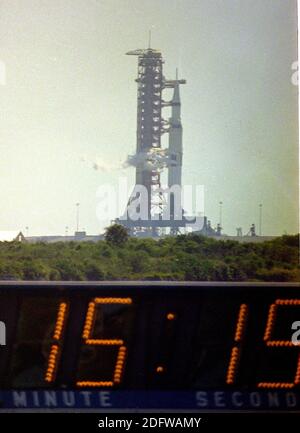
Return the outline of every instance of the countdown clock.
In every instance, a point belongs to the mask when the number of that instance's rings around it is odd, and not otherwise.
[[[0,346],[0,400],[3,408],[62,407],[127,408],[140,407],[157,408],[240,409],[300,410],[300,346],[292,337],[296,331],[295,323],[300,321],[300,284],[224,283],[160,283],[156,282],[50,283],[3,282],[0,286],[0,319],[6,329],[6,345]]]

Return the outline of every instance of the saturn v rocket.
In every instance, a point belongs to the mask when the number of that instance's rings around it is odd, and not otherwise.
[[[172,108],[171,113],[171,117],[169,120],[169,146],[168,151],[170,162],[169,160],[168,173],[168,186],[177,185],[181,186],[182,166],[182,158],[183,154],[182,137],[181,111],[181,107],[179,85],[178,81],[175,80],[173,97],[171,103]]]
[[[174,85],[173,97],[171,101],[171,116],[169,120],[169,129],[168,166],[168,185],[170,192],[176,186],[181,187],[183,151],[182,138],[181,109],[179,83],[177,79],[175,80]],[[170,214],[172,220],[175,216],[175,205],[174,194],[171,192],[169,196],[170,204]],[[181,199],[178,204],[177,213],[177,218],[180,211],[183,214]],[[176,232],[173,227],[170,232]]]

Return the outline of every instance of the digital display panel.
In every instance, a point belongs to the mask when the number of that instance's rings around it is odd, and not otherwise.
[[[90,286],[81,287],[79,282],[76,286],[16,287],[7,287],[0,293],[0,319],[6,319],[7,329],[7,345],[0,347],[1,390],[97,390],[168,391],[209,391],[219,390],[256,392],[278,390],[300,391],[300,346],[292,342],[293,324],[300,320],[300,287],[296,285],[274,286],[254,285],[181,285],[177,286],[141,285]]]

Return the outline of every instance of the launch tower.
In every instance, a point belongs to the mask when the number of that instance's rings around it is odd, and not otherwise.
[[[181,205],[180,193],[175,197],[174,190],[181,191],[182,157],[183,153],[182,140],[180,85],[187,83],[184,79],[178,79],[178,73],[174,80],[166,80],[163,74],[163,60],[161,52],[152,48],[129,51],[127,55],[138,56],[137,99],[137,125],[136,154],[128,157],[128,163],[136,168],[135,187],[128,201],[125,213],[116,221],[129,228],[132,234],[139,236],[159,236],[162,232],[168,230],[171,234],[175,234],[188,223]],[[164,170],[168,170],[168,194],[166,195],[161,183],[161,175]],[[173,89],[173,98],[169,101],[163,100],[163,93],[165,89]],[[168,148],[162,148],[161,138],[164,134],[168,134]],[[163,117],[163,110],[167,107],[171,107],[171,116],[168,120]]]

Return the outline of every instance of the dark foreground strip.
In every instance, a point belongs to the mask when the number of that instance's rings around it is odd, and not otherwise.
[[[287,430],[288,426],[299,425],[300,419],[300,413],[270,413],[266,414],[258,413],[202,413],[198,412],[192,413],[106,413],[80,413],[76,412],[68,413],[51,413],[0,413],[0,419],[1,425],[20,431],[39,432],[47,428],[47,431],[65,431],[88,432],[92,431],[105,432],[114,432],[173,431],[196,431],[200,432],[213,431],[217,428],[221,432],[229,430],[242,432],[245,428],[249,429],[263,430],[265,425],[268,432],[272,427],[281,428]]]

